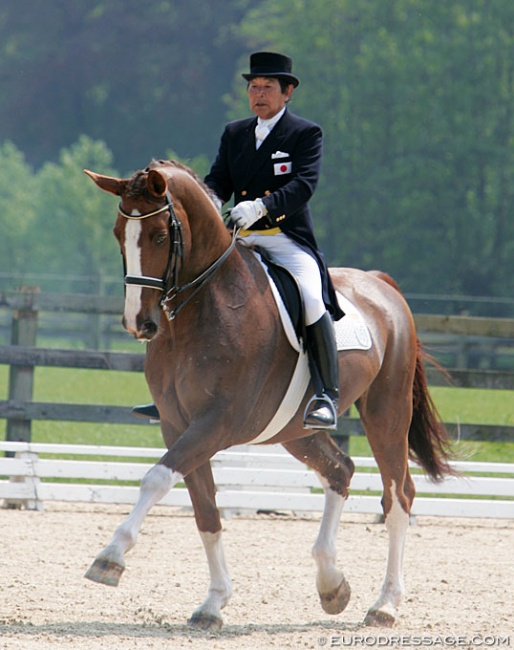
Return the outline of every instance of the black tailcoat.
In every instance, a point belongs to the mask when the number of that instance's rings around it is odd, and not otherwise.
[[[339,319],[343,314],[339,307],[323,255],[317,245],[308,201],[314,192],[319,178],[322,153],[322,130],[317,124],[292,114],[287,109],[257,151],[255,137],[256,117],[239,120],[228,123],[222,136],[217,156],[205,181],[223,202],[228,202],[234,194],[234,203],[261,198],[269,213],[251,226],[250,230],[263,230],[277,227],[315,258],[320,268],[323,284],[323,297],[326,305],[335,320]]]

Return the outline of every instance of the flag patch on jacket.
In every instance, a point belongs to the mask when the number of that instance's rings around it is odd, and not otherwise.
[[[274,166],[274,175],[280,175],[287,174],[291,173],[292,169],[292,164],[289,160],[289,162],[285,162],[275,163]]]

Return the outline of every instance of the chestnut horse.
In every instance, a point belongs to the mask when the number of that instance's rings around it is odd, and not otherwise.
[[[85,577],[115,587],[125,567],[124,556],[134,545],[144,518],[178,481],[186,481],[209,567],[210,583],[206,599],[193,613],[188,623],[195,628],[217,629],[222,626],[221,610],[228,602],[233,590],[222,547],[220,514],[217,507],[210,460],[219,450],[255,441],[276,413],[289,384],[299,353],[288,343],[266,274],[253,252],[240,245],[226,227],[208,190],[190,169],[172,161],[155,161],[128,179],[118,179],[86,171],[98,187],[121,198],[114,233],[120,245],[126,267],[126,291],[123,325],[137,340],[147,341],[145,372],[150,391],[160,413],[162,434],[168,452],[142,479],[139,497],[128,518],[117,528],[109,544],[97,557]],[[340,351],[341,413],[355,403],[380,470],[384,488],[382,502],[389,542],[386,576],[379,597],[369,610],[364,621],[371,625],[392,625],[403,593],[403,548],[415,491],[407,462],[412,456],[435,481],[451,471],[447,434],[439,419],[427,389],[423,360],[426,356],[417,338],[413,317],[396,284],[385,274],[338,267],[330,271],[336,289],[361,311],[373,341],[369,350]],[[351,590],[341,570],[336,567],[336,534],[354,468],[353,462],[324,431],[304,430],[303,411],[312,391],[307,389],[296,415],[266,442],[282,444],[287,451],[317,472],[326,496],[319,534],[312,551],[317,568],[316,584],[323,609],[332,615],[342,612],[349,600]]]

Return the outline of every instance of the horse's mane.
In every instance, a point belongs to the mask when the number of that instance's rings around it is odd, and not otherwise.
[[[149,165],[144,169],[135,172],[129,180],[127,191],[127,196],[134,198],[142,196],[149,200],[156,199],[147,192],[146,176],[150,170],[157,170],[161,167],[173,167],[186,173],[204,190],[211,200],[215,199],[215,194],[192,169],[183,163],[175,160],[157,160],[153,159]]]

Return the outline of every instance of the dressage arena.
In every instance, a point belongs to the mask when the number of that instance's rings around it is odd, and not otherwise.
[[[234,586],[234,597],[223,612],[225,625],[217,634],[190,632],[185,621],[205,597],[208,583],[207,563],[191,512],[159,505],[145,520],[136,548],[127,555],[127,569],[117,590],[84,580],[82,575],[130,509],[124,506],[51,503],[46,505],[44,512],[0,509],[1,551],[0,648],[25,650],[66,648],[94,650],[101,648],[173,649],[180,648],[239,650],[244,649],[346,647],[514,647],[514,521],[420,517],[409,529],[405,557],[406,594],[395,629],[365,628],[361,624],[367,609],[377,597],[385,569],[387,538],[385,527],[370,515],[344,514],[338,540],[339,563],[352,587],[352,598],[345,612],[333,618],[322,611],[315,588],[315,566],[309,553],[319,527],[320,515],[296,516],[289,514],[240,515],[224,521],[224,544]]]

